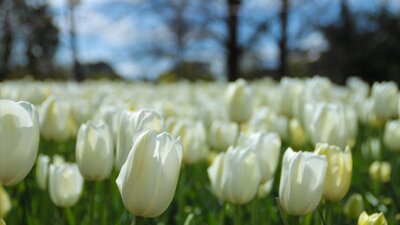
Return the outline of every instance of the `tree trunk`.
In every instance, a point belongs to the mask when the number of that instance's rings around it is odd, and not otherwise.
[[[287,31],[288,17],[289,4],[289,0],[281,0],[280,21],[281,19],[281,37],[279,41],[279,47],[280,51],[279,60],[279,66],[278,73],[279,77],[282,77],[287,75],[287,63],[288,59],[287,54],[288,56],[287,43],[288,35]]]
[[[239,78],[240,61],[241,51],[238,42],[238,12],[240,8],[241,2],[240,0],[228,0],[229,15],[228,18],[227,23],[229,31],[229,36],[227,42],[227,64],[226,62],[227,70],[227,77],[229,81],[234,81]]]
[[[74,0],[70,0],[69,4],[70,8],[70,22],[71,26],[70,33],[70,38],[73,61],[73,76],[75,80],[79,82],[84,80],[84,76],[81,70],[81,68],[78,59],[78,48],[76,39],[74,15],[74,9],[75,5]]]
[[[1,55],[0,64],[0,81],[5,80],[9,71],[9,61],[11,54],[12,48],[12,44],[13,36],[10,24],[9,12],[10,8],[7,4],[7,0],[2,5],[4,11],[3,38],[3,44],[2,42],[3,50],[3,54]]]

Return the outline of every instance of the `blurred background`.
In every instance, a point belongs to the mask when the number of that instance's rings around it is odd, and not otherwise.
[[[78,81],[101,78],[158,81],[173,81],[181,79],[194,80],[234,80],[238,78],[254,79],[268,76],[278,79],[284,76],[311,76],[316,74],[329,77],[339,83],[343,83],[348,76],[359,76],[369,82],[380,80],[389,80],[400,81],[400,0],[0,0],[0,80],[21,78],[27,76],[40,80],[49,79],[74,79]]]

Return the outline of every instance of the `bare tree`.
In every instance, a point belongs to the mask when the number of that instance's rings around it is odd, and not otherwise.
[[[281,77],[287,75],[287,66],[288,62],[287,58],[288,52],[287,48],[288,32],[287,30],[289,9],[289,0],[281,0],[280,19],[280,30],[279,51],[279,62],[278,75]]]
[[[78,59],[78,48],[76,34],[76,26],[74,16],[75,18],[75,7],[78,3],[79,5],[79,0],[69,0],[69,8],[70,16],[69,14],[70,26],[70,42],[72,54],[73,66],[73,76],[76,81],[83,81],[84,79],[83,73],[82,73]]]

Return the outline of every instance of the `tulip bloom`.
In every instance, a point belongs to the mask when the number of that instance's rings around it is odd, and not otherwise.
[[[50,197],[54,204],[59,207],[71,207],[77,203],[81,195],[83,187],[84,180],[80,173],[77,165],[70,163],[65,163],[57,165],[52,164],[50,165],[49,182],[49,189]]]
[[[95,124],[89,121],[88,123],[82,124],[79,130],[77,138],[76,149],[76,160],[80,171],[83,177],[88,180],[102,180],[106,178],[110,175],[112,168],[114,151],[112,143],[112,139],[110,131],[107,125],[102,122]]]
[[[180,136],[182,141],[183,147],[183,159],[184,163],[191,164],[195,163],[206,158],[208,151],[206,139],[206,132],[204,127],[201,122],[194,122],[187,120],[180,120],[175,126],[172,132],[172,136],[178,137]]]
[[[221,200],[236,204],[247,204],[257,193],[260,182],[261,176],[256,154],[248,148],[236,147],[230,147],[226,153],[220,153],[214,160],[212,164],[208,169],[208,174],[214,194]]]
[[[383,141],[384,145],[390,150],[395,151],[400,151],[400,120],[394,120],[392,121],[388,121],[385,127]]]
[[[155,217],[163,213],[169,206],[173,198],[175,191],[177,185],[182,157],[182,145],[179,139],[176,140],[168,134],[164,133],[157,135],[157,131],[149,130],[140,135],[129,153],[127,160],[122,167],[116,182],[122,198],[123,203],[127,209],[136,216],[151,217]]]
[[[32,168],[35,162],[39,144],[39,127],[38,116],[34,106],[26,102],[16,102],[9,100],[0,100],[0,183],[1,183],[7,186],[14,185],[21,181],[29,172]]]
[[[37,160],[36,165],[36,180],[40,189],[45,190],[47,187],[48,173],[50,160],[49,156],[44,155],[40,154]]]
[[[238,125],[236,123],[230,122],[217,121],[213,121],[210,128],[208,137],[208,141],[209,145],[213,150],[222,151],[226,151],[229,147],[230,146],[235,144],[235,141],[238,135],[239,129]]]
[[[226,99],[227,107],[229,118],[233,121],[238,123],[242,123],[248,121],[251,115],[252,111],[252,94],[250,88],[244,80],[240,79],[235,82],[228,85],[226,92]]]
[[[154,129],[155,131],[159,132],[165,131],[164,121],[161,115],[151,110],[144,109],[137,112],[133,112],[126,110],[121,112],[119,120],[119,126],[117,138],[116,149],[116,169],[120,170],[126,159],[134,143],[137,138],[141,133],[150,129]]]
[[[240,136],[238,145],[244,147],[248,146],[256,155],[259,167],[261,178],[260,182],[264,183],[270,180],[274,175],[278,165],[281,145],[281,141],[278,135],[274,133],[269,133],[260,132],[247,135],[242,135]]]
[[[318,155],[325,156],[327,161],[327,168],[325,178],[324,187],[323,198],[332,201],[339,201],[345,196],[349,189],[351,183],[352,171],[352,155],[350,150],[347,146],[344,152],[339,147],[335,146],[331,146],[327,144],[317,144],[315,152]]]
[[[387,225],[387,222],[383,213],[375,213],[371,215],[368,215],[365,211],[359,215],[358,225]]]
[[[283,159],[281,176],[279,190],[279,199],[281,207],[289,214],[299,216],[312,212],[316,208],[320,201],[323,193],[324,182],[327,164],[325,157],[308,152],[295,152],[290,148],[288,148],[285,153]]]

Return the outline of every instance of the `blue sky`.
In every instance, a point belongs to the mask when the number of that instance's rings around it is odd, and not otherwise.
[[[127,13],[135,3],[147,0],[80,0],[80,4],[76,8],[76,17],[79,51],[79,59],[84,62],[106,61],[110,63],[118,73],[129,79],[133,79],[143,76],[151,78],[172,66],[170,60],[160,60],[150,64],[132,60],[130,47],[139,43],[161,37],[165,39],[171,38],[168,29],[153,16],[147,16],[140,13]],[[304,25],[305,15],[313,15],[312,20],[330,20],[338,14],[338,0],[292,0],[294,9],[290,19],[289,31],[295,39],[290,40],[290,44],[299,48],[310,49],[317,52],[327,48],[327,44],[322,34],[318,32],[312,31],[302,34],[301,30]],[[57,61],[62,64],[67,64],[71,62],[71,53],[69,49],[69,38],[68,34],[69,24],[66,4],[68,0],[49,0],[56,24],[61,30],[61,43],[57,56]],[[224,70],[224,55],[222,51],[210,44],[207,48],[200,47],[200,50],[186,57],[202,61],[209,62],[213,72],[222,75]],[[276,66],[278,51],[276,40],[279,33],[277,28],[278,22],[275,22],[276,26],[272,30],[271,35],[264,37],[257,49],[258,54],[262,56],[266,66]],[[279,6],[279,0],[246,0],[241,15],[255,17],[265,15],[264,13],[275,13]],[[355,10],[375,10],[378,3],[384,0],[348,0]],[[393,9],[399,9],[400,0],[391,0]],[[246,36],[249,31],[242,29],[242,35]],[[221,8],[215,10],[225,10]],[[214,0],[218,2],[223,0]]]

